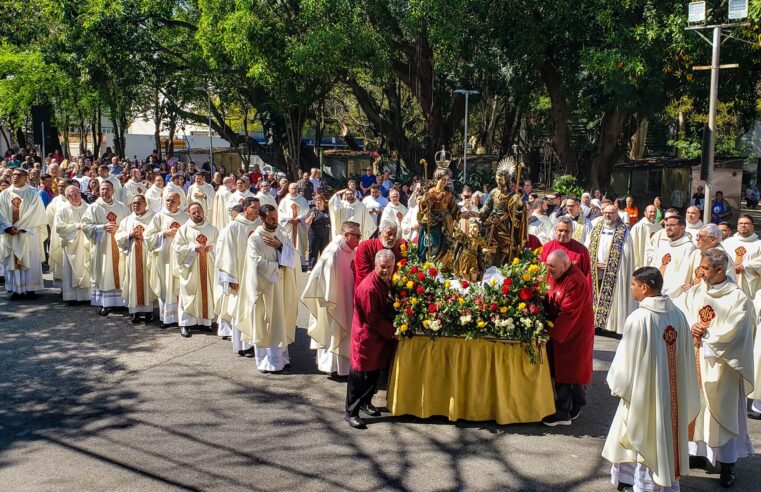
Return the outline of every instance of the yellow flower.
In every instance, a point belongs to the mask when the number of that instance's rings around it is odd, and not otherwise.
[[[428,328],[429,324],[429,320],[425,319],[422,323],[425,328]]]
[[[401,251],[405,251],[407,250],[407,246],[406,243],[401,243],[400,248]]]
[[[554,323],[551,321],[547,321],[546,323],[550,328],[554,327]]]
[[[522,302],[518,305],[518,309],[521,310],[525,309],[526,308],[526,304]]]
[[[412,281],[408,281],[406,284],[406,288],[408,289],[412,289],[412,288],[414,284]]]
[[[534,274],[539,271],[539,267],[537,265],[533,264],[528,267],[528,273],[533,274]]]
[[[487,324],[484,321],[480,320],[477,322],[477,326],[478,328],[482,328]]]
[[[521,278],[522,278],[523,281],[530,281],[531,279],[531,275],[527,274],[529,273],[524,273]]]
[[[448,280],[444,282],[444,287],[448,289],[450,288],[451,284],[449,280]]]
[[[414,297],[410,298],[410,303],[413,307],[414,306],[419,302],[418,298]]]
[[[429,262],[426,262],[423,267],[423,268],[427,270],[428,269],[432,266],[431,265]]]
[[[408,254],[407,251],[402,251],[401,254],[403,258],[407,258]]]
[[[490,285],[493,286],[495,286],[497,282],[496,283],[496,279],[492,278],[490,281]]]
[[[398,274],[394,274],[392,278],[392,281],[395,285],[399,283],[399,276]]]
[[[398,263],[397,261],[397,266],[398,268],[402,268],[402,264],[400,260]]]
[[[464,305],[465,301],[466,300],[462,297],[458,297],[458,302],[460,305]]]
[[[500,313],[505,314],[507,311],[507,307],[501,307],[500,309]]]
[[[393,306],[395,309],[399,309],[401,305],[397,300],[396,302],[394,302]]]
[[[402,333],[406,332],[408,330],[408,326],[406,324],[402,324],[399,329]]]
[[[403,276],[401,280],[402,280],[402,283],[406,283],[408,280],[407,276],[405,276],[407,275]]]
[[[520,261],[518,258],[514,258],[512,263],[514,264],[512,265],[517,265],[521,262]]]

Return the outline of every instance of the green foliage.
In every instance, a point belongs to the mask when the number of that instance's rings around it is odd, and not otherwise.
[[[552,189],[557,192],[567,196],[572,195],[580,198],[584,192],[584,188],[578,184],[576,178],[570,175],[556,176],[552,184]]]

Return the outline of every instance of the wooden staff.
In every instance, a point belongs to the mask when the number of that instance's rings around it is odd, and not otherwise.
[[[292,226],[293,230],[292,240],[294,248],[296,248],[297,242],[298,224],[295,220]],[[294,202],[291,206],[293,219],[296,220],[298,217],[298,204]]]
[[[430,208],[431,210],[430,195],[429,197],[428,202],[428,207],[426,211],[427,239],[427,257],[425,258],[430,258],[431,252],[430,224]],[[427,161],[421,158],[420,163],[424,168],[424,182],[427,186],[428,177],[427,170]],[[425,192],[428,193],[428,191]]]

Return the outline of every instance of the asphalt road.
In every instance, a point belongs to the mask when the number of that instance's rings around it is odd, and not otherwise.
[[[587,407],[572,427],[549,429],[537,424],[499,426],[492,422],[450,422],[443,418],[426,419],[383,417],[371,421],[367,431],[354,431],[343,421],[345,386],[319,375],[303,328],[291,348],[292,368],[284,375],[258,374],[252,360],[233,356],[230,343],[206,333],[183,339],[176,330],[160,331],[157,325],[132,325],[123,314],[101,318],[91,307],[67,307],[50,288],[35,301],[0,301],[0,491],[94,490],[358,490],[616,490],[609,482],[609,466],[599,455],[617,403],[603,381],[617,341],[598,337],[595,348],[595,373]],[[761,480],[761,461],[758,456],[738,462],[736,490],[757,490]],[[701,472],[682,480],[683,490],[718,490],[717,475]],[[761,447],[761,422],[750,421],[751,437]],[[382,405],[386,396],[380,392],[374,403]]]

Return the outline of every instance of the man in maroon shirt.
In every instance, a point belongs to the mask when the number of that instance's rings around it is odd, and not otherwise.
[[[396,264],[402,257],[400,245],[408,243],[404,240],[397,241],[397,226],[395,222],[385,221],[380,224],[379,234],[378,238],[362,241],[357,248],[354,261],[355,265],[355,286],[358,286],[364,278],[368,276],[375,268],[375,258],[378,251],[385,249],[392,251],[395,257],[394,270],[396,269]]]
[[[570,218],[564,216],[559,218],[555,226],[555,233],[556,239],[548,242],[542,247],[540,258],[541,263],[546,263],[549,254],[557,250],[565,251],[569,258],[572,264],[576,266],[589,281],[591,286],[590,265],[590,259],[588,250],[583,244],[577,241],[572,238],[573,228],[573,224]],[[554,281],[550,275],[548,275],[548,283],[552,286]]]
[[[347,385],[346,414],[345,418],[351,427],[359,429],[365,428],[365,423],[359,416],[360,409],[369,416],[380,416],[380,411],[372,405],[372,398],[375,393],[380,371],[388,367],[393,351],[393,339],[395,335],[395,329],[393,325],[394,312],[390,292],[390,282],[396,261],[392,251],[382,248],[374,257],[374,270],[356,288],[354,296],[354,307],[352,325],[350,358],[351,366]]]

